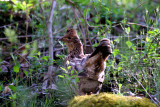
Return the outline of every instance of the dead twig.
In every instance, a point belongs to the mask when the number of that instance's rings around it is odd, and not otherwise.
[[[25,58],[16,51],[15,53],[21,57],[23,59],[30,65],[30,64],[26,58]],[[20,61],[20,63],[21,63],[21,62]]]
[[[153,27],[151,27],[144,25],[141,24],[130,22],[125,23],[128,24],[133,25],[131,24],[136,25],[148,28],[152,29],[156,29]]]

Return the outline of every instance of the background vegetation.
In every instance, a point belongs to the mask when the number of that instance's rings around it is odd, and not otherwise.
[[[80,37],[84,45],[85,53],[89,53],[92,52],[92,48],[96,47],[102,38],[109,38],[112,43],[113,53],[105,64],[107,64],[106,71],[106,78],[102,90],[104,92],[111,92],[122,95],[143,96],[152,100],[156,105],[160,104],[160,11],[160,0],[71,0],[54,0],[56,2],[56,6],[54,10],[52,28],[53,34],[53,60],[50,60],[49,49],[49,39],[47,31],[48,22],[50,15],[52,0],[8,0],[10,1],[1,0],[0,3],[0,94],[0,101],[1,106],[21,106],[19,107],[28,106],[66,106],[68,101],[76,95],[75,90],[77,87],[73,84],[79,80],[72,79],[77,75],[76,71],[72,71],[74,75],[68,75],[67,73],[70,67],[64,68],[64,60],[67,54],[65,44],[57,40],[65,34],[67,28],[72,26],[77,29],[79,37]],[[44,78],[48,71],[48,66],[53,65],[52,78],[54,84],[52,88],[43,88]]]

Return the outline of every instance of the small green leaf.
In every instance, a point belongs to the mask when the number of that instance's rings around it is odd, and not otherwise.
[[[130,27],[127,28],[128,32],[129,34],[130,32]]]
[[[14,62],[15,62],[15,56],[14,58],[13,53],[10,54]]]
[[[66,69],[62,67],[60,67],[61,69],[67,73],[68,73]]]
[[[115,56],[119,54],[119,49],[114,49],[112,53],[113,53],[114,57]]]
[[[14,94],[10,97],[9,98],[13,100],[16,99],[16,93]]]
[[[129,36],[130,31],[130,27],[126,28],[125,27],[125,31]]]
[[[25,74],[28,78],[28,71],[24,71]]]
[[[118,84],[119,88],[119,90],[121,90],[122,84]]]
[[[40,50],[38,53],[38,56],[42,55],[41,54]]]
[[[69,65],[69,61],[67,59],[66,64]]]
[[[120,37],[119,37],[113,41],[115,41],[115,42],[119,43],[120,41]]]
[[[79,78],[77,77],[75,77],[76,83],[80,82],[79,81]]]
[[[63,54],[61,55],[56,55],[61,59],[65,58],[65,55]]]
[[[136,46],[132,46],[132,48],[135,52],[136,49]]]
[[[118,84],[119,88],[119,93],[121,93],[121,90],[122,84]]]
[[[37,54],[37,49],[38,45],[37,40],[32,43],[32,48],[30,49],[32,49],[29,56],[32,57],[36,54]]]
[[[44,56],[40,59],[45,59],[43,60],[47,61],[49,60],[49,56]]]
[[[12,91],[16,92],[17,89],[18,88],[12,85],[9,85],[9,87]]]
[[[107,20],[107,23],[110,25],[113,23],[109,20]]]
[[[149,37],[147,35],[146,40],[146,42],[149,42]]]
[[[11,0],[15,5],[17,2],[17,0]]]
[[[74,70],[71,70],[71,76],[74,72]]]
[[[128,41],[126,41],[126,43],[130,49],[131,45],[132,47],[132,42]]]
[[[58,77],[63,78],[65,77],[62,75],[58,75]]]
[[[9,29],[11,28],[6,28],[4,32],[5,35],[11,43],[16,43],[17,41],[17,36],[15,30]]]
[[[1,92],[3,88],[4,88],[2,83],[0,86],[0,90]]]
[[[99,20],[99,16],[96,16],[94,19],[94,20],[97,24]]]
[[[68,66],[67,69],[70,70],[71,68],[71,66]]]
[[[125,17],[122,21],[123,24],[126,24],[127,20],[126,22],[126,18]]]
[[[118,71],[122,70],[122,67],[118,67]]]
[[[147,33],[153,35],[154,33],[154,31],[147,31]]]
[[[18,63],[13,67],[13,71],[17,73],[18,73],[20,68],[20,64]]]

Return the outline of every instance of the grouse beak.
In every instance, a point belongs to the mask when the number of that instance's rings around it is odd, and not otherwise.
[[[66,34],[62,36],[59,40],[63,42],[65,42],[66,38]]]

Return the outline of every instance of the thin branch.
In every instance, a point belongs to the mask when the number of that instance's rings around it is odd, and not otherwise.
[[[52,30],[52,22],[54,10],[56,6],[56,0],[52,0],[51,10],[50,13],[48,23],[48,31],[47,31],[49,39],[49,49],[50,61],[54,60],[53,59],[53,37],[52,33],[53,35]],[[48,71],[47,75],[44,76],[44,80],[45,80],[43,83],[42,89],[46,89],[49,81],[49,88],[53,89],[51,88],[53,88],[52,85],[52,79],[53,65],[51,65],[48,67]]]
[[[152,29],[156,29],[154,27],[150,27],[145,25],[140,24],[131,22],[127,22],[127,24],[133,25],[131,24],[136,25],[148,28]]]
[[[134,79],[136,79],[136,81],[137,81],[140,86],[141,84],[141,86],[144,90],[154,103],[158,106],[158,104],[157,103],[147,91],[141,83],[133,74],[132,72],[131,74]]]
[[[25,38],[35,36],[33,35],[27,35],[23,36],[17,36],[17,38]],[[7,38],[0,38],[0,41],[7,40],[9,39]]]
[[[25,58],[16,51],[17,56],[18,55],[23,59],[30,65],[30,64],[26,58]]]

